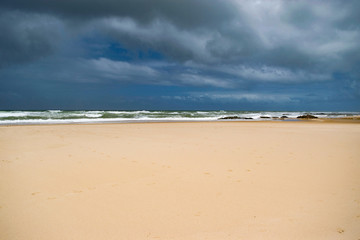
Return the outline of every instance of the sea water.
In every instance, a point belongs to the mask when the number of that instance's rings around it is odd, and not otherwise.
[[[54,110],[46,110],[44,111],[0,111],[0,125],[37,124],[49,124],[72,123],[89,123],[118,122],[160,122],[183,121],[220,121],[221,118],[233,116],[238,117],[237,121],[267,121],[286,116],[288,120],[293,120],[304,114],[310,114],[317,117],[328,118],[351,117],[351,116],[360,115],[360,112],[276,112],[250,111],[149,111],[145,110],[139,111],[118,111],[114,110],[102,111],[95,110],[87,111],[76,111]]]

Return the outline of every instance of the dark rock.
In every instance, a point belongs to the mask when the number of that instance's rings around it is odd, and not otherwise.
[[[284,116],[279,117],[283,119],[289,118],[288,117],[284,115]]]
[[[219,118],[219,120],[223,120],[236,119],[243,119],[237,116],[226,116],[228,117],[223,117]]]
[[[319,117],[317,117],[309,114],[305,114],[305,115],[298,116],[297,118],[302,119],[315,119]]]
[[[271,117],[265,116],[260,116],[260,118],[265,119],[269,119]]]
[[[254,118],[244,117],[232,116],[228,116],[226,117],[222,117],[217,120],[228,120],[239,119],[243,119],[247,120],[252,119]]]

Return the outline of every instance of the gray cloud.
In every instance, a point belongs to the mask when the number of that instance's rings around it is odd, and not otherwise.
[[[0,11],[0,28],[1,32],[0,43],[0,67],[10,65],[14,63],[21,63],[31,61],[50,54],[54,52],[63,35],[62,31],[63,27],[61,22],[55,18],[49,15],[33,13],[26,13],[15,11],[8,12]]]
[[[221,24],[228,19],[233,17],[236,13],[234,9],[231,1],[211,0],[185,0],[179,1],[157,0],[123,0],[119,1],[113,0],[104,0],[100,2],[97,0],[55,0],[50,2],[46,0],[3,0],[1,5],[6,8],[20,10],[55,14],[66,18],[81,19],[90,19],[108,17],[127,17],[145,25],[155,19],[160,18],[165,19],[173,24],[186,28],[201,27],[205,25],[210,26]]]
[[[360,76],[357,64],[360,60],[360,43],[359,17],[360,7],[359,1],[288,1],[276,0],[272,1],[198,0],[171,1],[165,0],[105,0],[100,2],[93,0],[54,1],[38,0],[3,0],[0,5],[2,12],[0,19],[0,29],[3,34],[0,40],[0,65],[29,62],[51,55],[61,55],[60,45],[85,37],[89,34],[109,39],[131,50],[150,49],[158,52],[166,58],[161,64],[174,64],[174,68],[168,71],[151,66],[149,62],[126,63],[109,59],[105,56],[84,60],[84,56],[78,56],[80,60],[70,68],[74,73],[71,78],[85,81],[107,79],[155,84],[171,84],[236,88],[248,81],[263,82],[284,82],[293,83],[313,81],[331,81],[335,72],[346,72],[354,86]],[[66,76],[59,73],[58,78]]]
[[[236,102],[240,101],[259,102],[280,102],[284,103],[297,102],[296,97],[293,95],[281,93],[265,93],[261,92],[257,93],[253,92],[254,93],[240,92],[212,92],[204,93],[194,92],[189,94],[189,96],[193,99],[209,99],[217,101],[225,101]]]
[[[170,86],[194,86],[198,87],[205,86],[218,87],[228,89],[236,86],[237,83],[229,79],[204,73],[200,73],[195,69],[189,68],[178,71],[170,70],[177,66],[161,62],[148,62],[145,64],[131,63],[123,61],[117,61],[105,58],[93,59],[85,59],[81,58],[68,60],[63,58],[46,58],[42,60],[25,66],[12,67],[11,69],[0,71],[0,78],[14,79],[12,81],[22,81],[25,79],[31,81],[44,81],[56,83],[64,83],[68,82],[75,83],[109,83],[113,82],[124,85],[129,84],[140,84]]]
[[[140,25],[128,18],[106,18],[95,22],[94,25],[95,30],[101,31],[103,34],[107,34],[114,38],[121,43],[130,48],[154,49],[162,53],[173,60],[178,61],[186,61],[191,59],[195,59],[199,61],[205,61],[212,56],[206,51],[205,46],[207,41],[210,37],[210,33],[201,31],[197,32],[192,32],[179,29],[165,21],[159,20],[155,20],[145,27]]]
[[[126,46],[132,48],[142,47],[155,49],[174,61],[184,62],[189,61],[207,64],[215,64],[219,63],[231,65],[245,64],[254,66],[261,65],[286,68],[294,70],[319,71],[342,71],[340,64],[345,66],[355,64],[347,57],[351,53],[358,53],[360,48],[358,42],[360,38],[360,32],[358,28],[340,28],[346,21],[355,20],[348,17],[356,11],[350,3],[342,5],[337,1],[317,1],[313,2],[305,1],[264,1],[260,3],[256,1],[241,1],[237,2],[227,1],[232,4],[237,14],[232,14],[230,18],[226,16],[227,11],[223,11],[224,18],[220,24],[208,25],[203,24],[201,28],[185,27],[177,21],[171,21],[171,16],[167,18],[154,17],[145,25],[139,23],[136,18],[122,17],[103,18],[97,22],[97,29],[105,32]],[[355,54],[352,58],[358,59],[359,54]],[[188,18],[185,11],[182,19]],[[220,13],[223,8],[219,8]]]

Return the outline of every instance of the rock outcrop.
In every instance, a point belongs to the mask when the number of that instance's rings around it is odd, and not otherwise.
[[[299,119],[314,119],[318,118],[318,117],[308,114],[303,115],[296,117]]]
[[[244,117],[232,116],[228,116],[226,117],[222,117],[217,120],[232,120],[236,119],[243,120],[249,120],[254,118]]]

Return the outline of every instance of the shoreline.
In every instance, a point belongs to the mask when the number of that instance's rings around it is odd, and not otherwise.
[[[198,122],[237,121],[298,121],[300,117],[316,117],[322,119],[347,119],[351,118],[360,120],[360,112],[297,112],[293,111],[289,112],[239,111],[152,111],[148,111],[144,110],[140,111],[75,111],[50,110],[44,111],[0,111],[0,125],[25,125],[29,124],[33,125],[44,124],[63,124],[112,123],[127,123],[138,122],[142,123],[151,122]]]
[[[32,126],[51,125],[49,126],[56,125],[97,125],[120,124],[132,124],[163,123],[227,123],[225,122],[234,123],[232,122],[241,123],[259,123],[263,122],[267,123],[280,122],[321,122],[326,123],[324,122],[335,123],[352,123],[356,124],[360,123],[360,116],[355,116],[353,117],[331,118],[302,119],[293,118],[287,119],[271,119],[261,120],[257,119],[247,120],[240,120],[236,119],[232,120],[224,120],[220,119],[214,120],[137,120],[119,121],[113,120],[115,121],[98,121],[90,122],[92,121],[76,122],[59,122],[29,123],[21,123],[1,124],[0,122],[0,127],[21,126]]]

